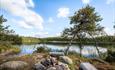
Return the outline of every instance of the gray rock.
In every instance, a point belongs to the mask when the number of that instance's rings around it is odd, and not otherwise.
[[[41,60],[41,64],[42,64],[46,67],[48,67],[56,65],[58,62],[56,59],[57,58],[51,57],[49,58],[43,59]]]
[[[41,62],[41,64],[45,66],[46,67],[48,67],[52,65],[51,60],[49,59],[42,59]]]
[[[61,68],[60,70],[62,69],[63,70],[70,70],[67,64],[60,62],[59,61],[58,66],[62,67]]]
[[[57,70],[56,67],[51,67],[46,70]]]
[[[60,56],[60,61],[67,64],[73,64],[73,63],[72,59],[68,58],[70,57],[64,56]]]
[[[34,70],[46,70],[46,67],[43,65],[39,63],[36,63],[34,67]]]
[[[0,65],[0,70],[24,70],[28,65],[26,62],[22,61],[10,61],[6,62]]]
[[[97,70],[93,65],[88,62],[85,62],[81,63],[79,68],[81,69],[79,70]]]
[[[48,68],[47,70],[70,70],[67,64],[61,63],[60,65],[56,65],[53,67]],[[67,65],[67,66],[66,67],[66,65]]]

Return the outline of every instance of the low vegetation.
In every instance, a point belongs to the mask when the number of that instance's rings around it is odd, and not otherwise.
[[[12,51],[9,53],[15,54],[19,53],[21,50],[17,47],[8,42],[2,43],[4,42],[0,42],[0,53],[3,53],[7,51]]]
[[[39,46],[35,52],[40,53],[49,53],[50,51],[51,50],[43,46],[40,46],[40,48]]]

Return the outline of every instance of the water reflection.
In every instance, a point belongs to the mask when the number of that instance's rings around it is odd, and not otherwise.
[[[22,51],[18,54],[21,55],[28,54],[32,54],[37,48],[38,47],[42,46],[40,45],[42,44],[38,44],[34,45],[23,45],[19,46],[21,50]],[[93,57],[98,55],[98,53],[95,47],[93,46],[89,46],[85,45],[82,50],[82,55],[88,57]],[[64,51],[66,49],[67,45],[55,45],[47,44],[47,46],[46,44],[47,48],[51,49],[51,51],[60,51],[60,50]],[[78,45],[73,45],[71,46],[69,51],[73,51],[77,53],[80,53],[80,49]],[[107,49],[106,48],[98,47],[99,51],[102,53],[108,52],[107,51]]]

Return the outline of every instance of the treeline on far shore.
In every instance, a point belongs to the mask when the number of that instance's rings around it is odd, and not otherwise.
[[[14,35],[9,35],[3,34],[5,35],[1,34],[0,35],[0,43],[6,43],[4,42],[9,43],[18,45],[25,44],[33,44],[40,43],[40,39],[39,38],[29,37],[25,37],[13,34]]]
[[[95,37],[95,38],[95,42],[94,40],[93,38],[85,38],[81,39],[81,42],[83,44],[95,44],[95,43],[96,40],[97,43],[102,44],[115,44],[115,36],[102,36],[98,37]],[[55,37],[49,37],[47,38],[41,38],[41,41],[45,43],[59,44],[66,44],[70,42],[71,38]],[[80,43],[80,42],[77,38],[75,39],[74,39],[72,43],[74,44],[79,43]]]
[[[0,35],[0,42],[6,42],[6,41],[11,43],[14,44],[35,44],[39,43],[54,44],[68,44],[71,39],[71,38],[56,37],[52,37],[42,38],[28,37],[21,36],[15,35]],[[95,39],[98,44],[115,44],[115,36],[103,36],[99,37],[96,37]],[[85,39],[81,39],[82,44],[95,44],[95,41],[91,38],[83,38]],[[74,39],[73,42],[73,44],[80,43],[78,39]]]

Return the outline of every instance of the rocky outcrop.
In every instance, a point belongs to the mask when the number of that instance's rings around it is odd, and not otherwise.
[[[6,62],[0,65],[0,70],[25,70],[25,68],[29,65],[25,62],[21,61],[9,61],[7,62]]]
[[[35,64],[34,66],[34,70],[70,70],[67,64],[57,61],[57,59],[53,57],[50,58],[42,59],[40,62]]]

